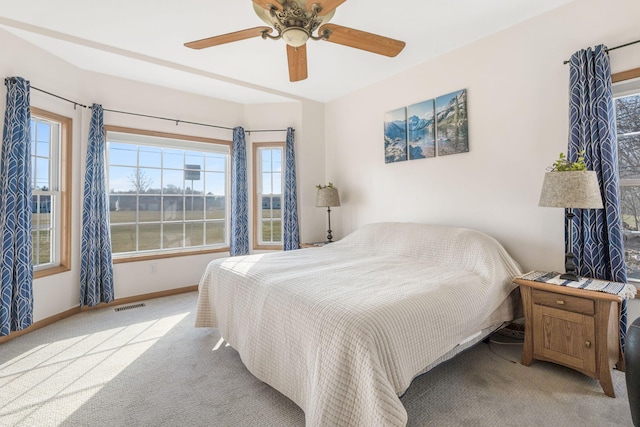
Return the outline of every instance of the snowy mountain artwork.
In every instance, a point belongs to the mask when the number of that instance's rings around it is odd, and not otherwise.
[[[468,131],[467,100],[467,93],[465,89],[438,97],[437,96],[435,105],[436,113],[436,132],[437,156],[469,152]]]
[[[435,157],[435,118],[434,100],[432,99],[415,104],[409,106],[407,111],[408,147],[408,156],[410,160]]]
[[[385,163],[392,163],[407,160],[407,129],[406,108],[403,107],[398,109],[385,113],[384,120],[384,137]]]

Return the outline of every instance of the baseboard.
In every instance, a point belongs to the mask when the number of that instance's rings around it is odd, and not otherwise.
[[[0,337],[0,345],[13,339],[49,325],[87,310],[91,310],[132,303],[151,299],[169,296],[196,291],[198,290],[198,285],[194,285],[185,287],[128,297],[116,299],[109,303],[102,303],[96,306],[90,307],[76,307],[33,323],[31,326],[22,330],[12,332],[7,336]]]

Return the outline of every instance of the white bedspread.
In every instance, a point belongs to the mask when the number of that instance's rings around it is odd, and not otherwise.
[[[518,266],[497,241],[487,235],[473,230],[406,223],[381,223],[368,225],[335,243],[320,248],[219,259],[210,263],[200,282],[196,326],[219,328],[222,336],[238,353],[250,372],[287,396],[304,410],[307,426],[405,426],[407,414],[398,396],[406,390],[415,376],[470,335],[485,327],[489,316],[515,288],[511,280],[521,273]]]

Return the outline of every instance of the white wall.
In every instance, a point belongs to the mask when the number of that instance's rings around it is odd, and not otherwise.
[[[322,139],[323,109],[322,105],[295,102],[284,104],[257,106],[246,106],[81,70],[0,29],[0,43],[3,47],[0,59],[0,76],[23,76],[34,86],[83,104],[100,103],[105,108],[229,127],[243,126],[247,129],[285,129],[289,126],[296,128],[296,146],[301,152],[298,158],[299,197],[303,202],[300,212],[301,217],[305,217],[309,198],[316,196],[314,189],[307,189],[309,181],[323,180],[324,168]],[[34,90],[31,90],[32,105],[73,119],[72,226],[72,271],[34,280],[34,320],[38,321],[77,306],[79,299],[79,267],[81,231],[81,201],[90,111]],[[114,266],[115,296],[121,298],[183,287],[197,284],[207,263],[214,258],[228,255],[228,252],[215,255],[197,255],[150,261],[119,263]],[[104,124],[230,140],[232,131],[172,122],[105,112]],[[310,107],[316,113],[319,125],[315,123],[306,130],[302,122]],[[262,138],[284,141],[285,134],[267,135],[253,133],[248,138],[248,142]],[[6,97],[6,86],[1,86],[0,95],[3,101]],[[311,234],[312,227],[308,221],[303,234]],[[4,115],[5,103],[0,101],[0,114]]]

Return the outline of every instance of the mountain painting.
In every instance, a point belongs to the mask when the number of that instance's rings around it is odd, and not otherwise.
[[[434,100],[432,99],[408,106],[407,114],[408,144],[408,156],[410,160],[435,157],[435,123],[434,119],[435,115],[434,104]]]
[[[384,120],[384,136],[385,158],[385,163],[392,163],[407,160],[407,128],[406,109],[404,107],[385,113]]]
[[[437,97],[435,102],[436,118],[436,130],[437,152],[437,156],[469,152],[468,134],[467,97],[466,88],[446,95]]]

